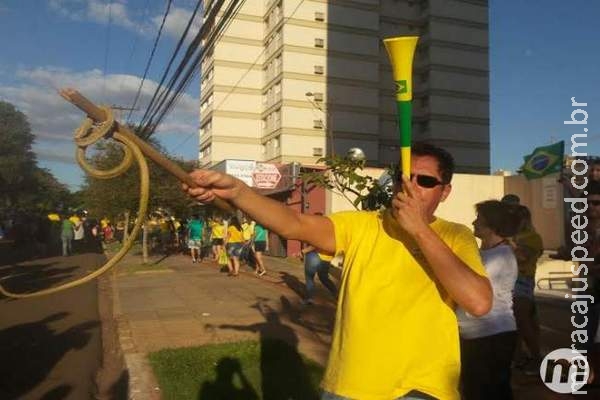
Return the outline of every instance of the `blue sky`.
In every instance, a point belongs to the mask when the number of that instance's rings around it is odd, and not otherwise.
[[[35,150],[41,165],[48,168],[62,181],[74,188],[81,183],[83,174],[74,162],[72,132],[84,115],[56,95],[57,88],[73,86],[96,102],[130,106],[135,96],[157,29],[166,6],[166,0],[0,0],[0,99],[11,102],[27,115],[36,138]],[[491,157],[492,169],[516,170],[522,164],[522,157],[537,147],[559,140],[570,140],[571,134],[583,132],[581,126],[563,124],[573,110],[570,98],[588,103],[589,153],[600,155],[600,125],[595,120],[600,117],[600,31],[597,20],[600,15],[600,2],[583,0],[562,1],[556,0],[534,1],[490,0],[490,79]],[[193,82],[189,91],[156,135],[171,153],[191,160],[197,156],[198,82]],[[194,0],[174,0],[167,24],[141,97],[141,110],[154,91],[167,60],[195,4]]]

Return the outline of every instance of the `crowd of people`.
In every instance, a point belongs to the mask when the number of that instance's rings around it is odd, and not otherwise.
[[[256,275],[263,276],[267,272],[264,263],[263,254],[268,248],[268,237],[267,230],[260,224],[245,217],[240,218],[235,215],[225,218],[219,215],[215,215],[207,218],[200,217],[198,214],[194,214],[184,227],[184,240],[190,253],[192,263],[199,263],[208,258],[227,268],[228,276],[239,277],[240,265],[244,263],[254,268]]]
[[[14,253],[20,253],[27,254],[33,257],[44,257],[60,255],[67,256],[80,252],[102,252],[101,242],[105,239],[105,234],[100,227],[101,223],[96,219],[88,218],[86,211],[56,212],[35,212],[19,211],[9,214],[0,220],[0,238],[11,244]]]

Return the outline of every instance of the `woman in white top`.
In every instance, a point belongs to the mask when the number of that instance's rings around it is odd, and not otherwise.
[[[516,324],[512,308],[512,293],[518,273],[517,261],[507,239],[515,234],[518,228],[519,220],[515,206],[495,200],[490,200],[476,204],[477,217],[473,223],[475,236],[481,239],[480,253],[494,291],[492,310],[487,314],[478,318],[471,315],[458,307],[457,312],[461,342],[461,389],[464,400],[482,399],[491,400],[496,399],[509,400],[513,398],[510,383],[510,369],[517,338]]]

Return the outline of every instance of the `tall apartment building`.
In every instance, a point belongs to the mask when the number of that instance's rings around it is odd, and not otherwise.
[[[345,154],[350,147],[362,147],[371,166],[383,166],[398,161],[399,151],[392,72],[381,38],[402,35],[420,35],[414,62],[413,85],[413,140],[427,139],[445,147],[456,157],[458,172],[489,173],[489,80],[488,55],[488,6],[485,0],[247,0],[223,34],[205,53],[201,68],[200,165],[211,166],[225,159],[249,159],[261,161],[314,163],[324,154]],[[206,1],[205,12],[213,5],[214,1]]]

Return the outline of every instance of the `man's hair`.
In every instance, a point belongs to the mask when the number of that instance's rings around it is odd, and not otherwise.
[[[411,154],[415,156],[430,156],[434,158],[438,161],[438,170],[442,179],[442,183],[447,184],[451,182],[455,167],[454,159],[450,153],[444,149],[427,142],[418,141],[412,144],[411,149]]]
[[[496,200],[488,200],[476,204],[475,207],[477,212],[483,219],[487,227],[488,227],[498,235],[502,237],[510,237],[515,235],[518,231],[520,227],[521,216],[519,214],[519,206]]]
[[[502,197],[501,201],[505,203],[517,205],[520,204],[520,198],[518,195],[514,194],[507,194]]]

